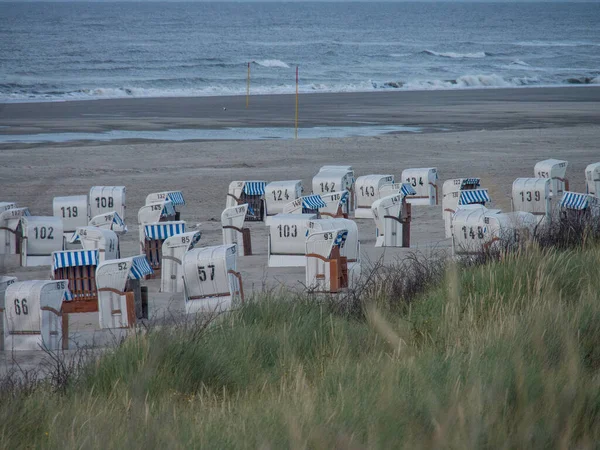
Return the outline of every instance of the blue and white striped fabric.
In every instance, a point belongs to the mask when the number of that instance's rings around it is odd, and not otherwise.
[[[77,232],[73,232],[73,233],[69,239],[68,242],[71,243],[76,243],[80,242],[81,239],[79,234]]]
[[[146,239],[151,240],[163,240],[168,238],[174,235],[180,234],[185,232],[185,222],[165,222],[163,223],[159,223],[147,225],[145,227],[145,233]]]
[[[123,227],[125,227],[125,223],[117,212],[112,213],[114,214],[112,221],[113,224]]]
[[[265,192],[266,182],[262,181],[246,181],[244,185],[243,192],[248,195],[264,195]]]
[[[129,279],[143,279],[144,277],[153,273],[153,270],[149,263],[145,255],[141,255],[133,258],[132,265],[129,274]]]
[[[461,186],[461,187],[467,185],[474,185],[477,187],[481,186],[480,185],[480,179],[478,178],[465,178],[467,179],[463,179]]]
[[[171,201],[165,201],[161,215],[164,217],[170,216],[174,216],[176,213],[174,205]]]
[[[321,208],[326,207],[326,204],[323,200],[321,196],[317,194],[309,195],[302,198],[302,207],[306,209],[310,209],[312,210]]]
[[[416,192],[412,185],[408,183],[402,183],[400,191],[404,196],[412,195],[416,195]]]
[[[63,296],[63,301],[71,301],[75,298],[69,289],[66,289]]]
[[[477,189],[475,190],[470,190],[460,191],[459,205],[465,205],[485,202],[489,202],[490,200],[487,189]]]
[[[58,251],[53,253],[53,270],[66,267],[96,265],[98,264],[98,250],[76,250],[72,251]]]
[[[336,235],[335,244],[336,246],[340,246],[346,241],[348,233],[348,231],[345,231],[338,233],[337,237]]]
[[[577,193],[565,191],[561,200],[560,205],[563,208],[577,210],[583,210],[589,207],[589,197],[587,194]]]
[[[167,194],[167,199],[169,199],[175,207],[176,206],[185,205],[185,202],[182,191],[172,191]]]
[[[340,201],[340,205],[344,205],[348,202],[349,198],[349,192],[347,191],[343,191]]]

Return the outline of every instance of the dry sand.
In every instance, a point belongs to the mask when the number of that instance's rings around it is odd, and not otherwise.
[[[92,185],[124,185],[128,188],[126,221],[130,230],[120,243],[123,256],[138,254],[136,215],[148,193],[178,188],[184,192],[187,204],[181,208],[182,218],[189,224],[201,223],[201,245],[221,244],[220,217],[229,183],[233,180],[256,179],[269,180],[301,179],[309,191],[312,177],[323,164],[348,164],[354,167],[357,176],[373,173],[393,174],[398,178],[404,168],[437,166],[441,184],[446,179],[464,176],[481,177],[483,186],[489,189],[495,207],[510,211],[510,188],[514,178],[532,176],[535,162],[552,157],[569,161],[568,177],[573,191],[584,191],[584,169],[587,164],[600,160],[600,89],[571,89],[477,91],[459,95],[455,93],[422,93],[422,103],[418,103],[418,92],[395,98],[416,104],[412,122],[389,118],[389,99],[382,96],[379,110],[371,95],[364,96],[368,105],[362,113],[373,122],[423,126],[435,124],[453,131],[396,134],[372,137],[254,141],[184,142],[124,142],[112,144],[9,146],[0,147],[0,201],[17,201],[20,206],[28,206],[34,215],[52,215],[52,197],[87,194]],[[267,230],[263,223],[251,223],[253,256],[239,258],[238,263],[248,295],[268,287],[288,286],[300,290],[305,277],[303,268],[271,269],[266,268]],[[38,113],[38,128],[57,131],[73,131],[88,127],[93,119],[77,117],[71,110],[84,107],[83,102],[55,104],[4,105],[0,115],[0,125],[9,126],[11,132],[21,124],[29,130],[33,119],[11,113],[27,108],[34,119]],[[428,251],[449,246],[444,236],[441,206],[433,207],[413,207],[412,250]],[[133,125],[161,123],[164,127],[202,119],[160,116],[151,119],[137,113],[144,105],[177,104],[182,99],[147,99],[138,101],[86,102],[91,110],[100,110],[103,103],[112,111],[122,102],[123,121],[131,130]],[[364,261],[374,261],[384,255],[386,262],[401,257],[407,249],[374,249],[375,229],[373,220],[358,220]],[[162,314],[167,306],[173,311],[183,311],[183,297],[158,294],[158,280],[149,281],[151,315]],[[107,333],[93,333],[98,326],[96,314],[82,314],[70,320],[79,340],[107,339]],[[0,273],[15,275],[20,280],[49,278],[50,267],[22,268],[6,263]],[[314,123],[318,123],[322,113],[324,123],[334,123],[336,111],[348,111],[354,106],[343,102],[350,97],[331,95],[339,106],[315,114]],[[272,126],[271,115],[257,116],[251,124],[243,112],[233,121],[242,125]],[[230,100],[222,99],[192,99],[197,104],[215,105]],[[38,355],[19,355],[24,364],[37,365]],[[95,128],[111,125],[98,119]],[[10,359],[12,355],[5,351],[0,359]],[[55,110],[54,120],[46,110]],[[533,95],[532,101],[519,100]],[[464,95],[471,96],[471,101],[464,101]]]

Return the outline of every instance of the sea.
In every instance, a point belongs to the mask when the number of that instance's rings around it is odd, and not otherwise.
[[[219,96],[245,94],[249,85],[251,95],[295,93],[297,69],[300,93],[435,90],[600,84],[600,2],[587,3],[333,2],[186,2],[53,2],[37,3],[0,3],[0,102],[56,101],[119,98],[182,96]]]

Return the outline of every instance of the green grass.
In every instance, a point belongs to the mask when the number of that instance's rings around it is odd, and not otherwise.
[[[450,267],[443,282],[410,303],[410,308],[392,308],[393,298],[366,304],[366,321],[331,313],[327,304],[272,299],[251,304],[215,323],[201,334],[188,327],[155,330],[129,338],[120,347],[89,365],[63,393],[53,392],[49,385],[41,385],[32,392],[2,392],[0,398],[0,446],[6,448],[365,448],[599,448],[600,437],[600,247],[586,250],[558,252],[531,249],[496,263],[465,269]]]

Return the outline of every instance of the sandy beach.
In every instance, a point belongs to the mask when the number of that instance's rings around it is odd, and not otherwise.
[[[314,126],[397,125],[420,127],[420,132],[391,134],[368,137],[302,139],[302,128],[299,140],[160,142],[134,140],[97,143],[92,141],[63,144],[0,144],[0,199],[29,207],[33,215],[52,215],[52,197],[87,194],[92,185],[124,185],[128,188],[126,221],[130,230],[121,243],[122,256],[138,254],[136,215],[148,193],[170,189],[183,190],[187,205],[180,210],[188,225],[199,223],[202,234],[201,245],[221,244],[220,216],[230,181],[250,179],[272,181],[301,178],[309,192],[312,177],[323,164],[352,164],[357,176],[375,173],[399,175],[407,167],[438,167],[441,185],[446,179],[464,176],[480,177],[493,198],[492,206],[510,211],[510,188],[514,178],[533,176],[533,165],[541,159],[556,158],[569,161],[567,174],[573,191],[584,191],[584,167],[600,159],[600,88],[545,88],[391,93],[302,95],[301,100],[301,128]],[[0,135],[58,132],[96,132],[111,129],[142,130],[150,129],[289,126],[293,121],[293,96],[255,96],[246,111],[243,97],[129,99],[79,102],[0,104]],[[253,256],[237,259],[248,296],[267,287],[289,286],[301,290],[304,279],[304,269],[270,269],[266,268],[267,230],[263,223],[251,223]],[[441,207],[413,207],[411,250],[429,251],[450,246],[444,235]],[[384,257],[389,262],[405,253],[407,249],[374,249],[375,227],[372,220],[358,220],[364,262]],[[159,314],[167,306],[180,312],[183,308],[183,297],[158,294],[158,279],[148,282],[151,295],[151,314]],[[49,278],[49,267],[21,268],[6,260],[0,273],[17,276],[19,280]],[[92,330],[99,325],[94,315],[81,315],[72,330]]]

